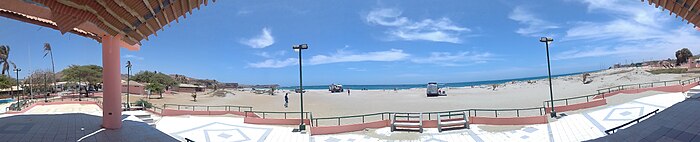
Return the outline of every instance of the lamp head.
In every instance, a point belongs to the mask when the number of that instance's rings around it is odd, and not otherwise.
[[[540,40],[540,42],[544,42],[551,43],[553,40],[553,38],[549,37],[541,37]]]
[[[130,61],[127,61],[126,65],[127,63],[126,67],[129,68],[132,66]]]
[[[300,49],[308,49],[308,45],[306,44],[301,44],[299,45],[293,45],[292,48],[295,49],[299,50]]]

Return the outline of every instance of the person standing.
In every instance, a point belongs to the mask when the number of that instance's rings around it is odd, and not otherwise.
[[[288,100],[289,102],[288,94],[290,93],[286,93],[284,98],[285,100],[285,105],[284,103],[285,108],[288,108]]]
[[[348,96],[350,96],[350,89],[347,89]]]

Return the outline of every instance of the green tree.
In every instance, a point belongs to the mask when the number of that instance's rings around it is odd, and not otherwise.
[[[101,66],[93,65],[85,65],[81,66],[77,65],[70,65],[69,67],[61,71],[63,75],[63,79],[62,80],[71,82],[75,82],[79,83],[82,82],[86,82],[90,86],[96,86],[97,84],[102,82],[102,72],[103,68]]]
[[[150,84],[157,83],[166,86],[173,86],[178,85],[178,82],[177,82],[171,77],[165,74],[161,73],[146,71],[141,71],[133,76],[131,79],[138,82],[143,82],[152,83]]]
[[[45,54],[44,57],[47,57],[45,56],[50,55],[52,67],[52,71],[51,80],[53,83],[52,92],[56,90],[55,86],[56,88],[57,84],[56,86],[55,68],[54,59],[52,52],[52,48],[50,44],[49,43],[45,43],[44,46],[44,50]]]
[[[160,96],[160,98],[163,98],[162,93],[164,92],[165,86],[159,83],[151,83],[146,86],[146,89],[152,91],[150,92],[158,93]]]
[[[677,66],[683,63],[687,63],[688,59],[693,56],[691,51],[689,49],[685,48],[679,50],[675,53],[676,59],[676,64]]]
[[[9,60],[10,47],[6,45],[0,45],[0,64],[2,65],[2,69],[1,71],[2,75],[8,75],[8,77],[11,73],[9,72],[11,71],[10,66],[11,65],[14,67],[12,68],[17,68],[16,67],[15,63]]]
[[[15,85],[16,84],[16,80],[15,79],[8,76],[3,76],[5,75],[1,76],[0,77],[0,88],[10,88],[10,87]]]

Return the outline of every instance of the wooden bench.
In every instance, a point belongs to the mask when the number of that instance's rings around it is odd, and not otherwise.
[[[420,133],[424,132],[423,131],[423,120],[422,113],[393,113],[393,118],[391,121],[391,132],[396,131],[416,131]],[[414,118],[418,120],[411,121],[411,118]],[[400,119],[404,118],[407,120],[402,120]]]
[[[445,131],[447,130],[466,129],[464,128],[469,129],[469,123],[467,113],[463,112],[457,112],[455,113],[437,113],[437,128],[439,132]],[[447,119],[442,118],[447,116]],[[455,118],[452,117],[457,117]]]

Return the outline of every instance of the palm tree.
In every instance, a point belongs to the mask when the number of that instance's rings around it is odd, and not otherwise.
[[[0,45],[0,64],[2,65],[2,69],[1,71],[2,75],[6,75],[6,72],[9,77],[11,75],[10,70],[10,65],[12,65],[15,69],[16,67],[17,66],[13,62],[9,60],[10,47],[6,45]]]
[[[45,43],[44,46],[44,50],[45,54],[44,57],[47,57],[45,56],[50,55],[52,66],[52,72],[53,76],[52,77],[52,81],[54,85],[53,84],[53,89],[55,92],[56,88],[54,87],[56,87],[55,70],[54,59],[52,53],[52,49],[50,44],[49,43]]]

